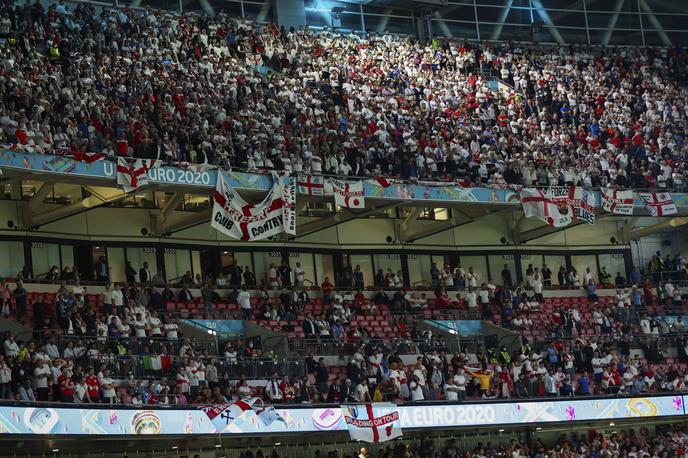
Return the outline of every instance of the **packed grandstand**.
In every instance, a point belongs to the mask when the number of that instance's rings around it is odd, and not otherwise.
[[[685,193],[687,157],[688,57],[682,48],[544,47],[525,43],[473,42],[437,37],[426,42],[407,36],[287,28],[236,18],[133,8],[60,3],[3,2],[0,6],[0,143],[4,151],[41,155],[61,154],[83,162],[121,157],[159,160],[167,165],[212,170],[416,182],[455,183],[461,187],[505,188],[567,186],[582,188]],[[267,264],[261,272],[237,262],[211,272],[195,268],[173,279],[144,262],[114,274],[104,253],[93,264],[93,275],[61,262],[45,272],[10,262],[16,274],[0,280],[0,311],[4,320],[0,364],[0,398],[10,405],[107,410],[111,427],[128,408],[140,414],[166,408],[193,408],[209,415],[213,409],[256,409],[267,426],[287,415],[264,406],[391,405],[423,408],[427,405],[512,403],[518,411],[529,403],[566,402],[567,420],[576,420],[571,401],[591,399],[596,403],[628,401],[629,417],[655,415],[662,401],[684,415],[688,390],[688,325],[683,314],[688,304],[688,256],[684,244],[646,256],[624,254],[623,268],[596,261],[577,266],[562,254],[559,265],[536,262],[492,267],[485,257],[490,277],[470,264],[431,261],[423,273],[428,282],[411,282],[406,268],[389,262],[364,275],[361,265],[337,266],[336,277],[319,277],[290,261],[287,243],[280,263]],[[305,451],[246,445],[237,455],[243,458],[320,456],[393,458],[653,456],[688,456],[685,420],[635,430],[569,432],[545,439],[499,430],[492,438],[416,437],[366,451],[357,443]],[[134,421],[132,434],[161,427],[148,417]],[[218,329],[221,322],[242,329],[231,337]],[[188,412],[183,432],[190,437],[195,427]],[[465,335],[463,326],[477,326],[477,333]]]
[[[680,49],[571,47],[546,49],[517,44],[478,44],[438,38],[425,44],[406,36],[347,35],[279,28],[274,25],[231,19],[221,13],[214,17],[147,10],[97,9],[88,3],[43,5],[37,2],[20,5],[6,2],[2,10],[5,85],[0,123],[0,143],[36,153],[65,150],[164,160],[168,162],[207,163],[227,168],[254,171],[267,169],[358,177],[379,175],[406,179],[458,181],[492,186],[573,184],[588,187],[685,189],[686,56]],[[511,89],[498,92],[487,75],[496,74]],[[267,77],[255,72],[255,66],[270,68]]]

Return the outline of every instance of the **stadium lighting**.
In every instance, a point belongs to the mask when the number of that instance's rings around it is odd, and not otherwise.
[[[61,450],[57,449],[52,449],[52,452],[55,453],[59,452]]]
[[[276,446],[280,446],[281,444],[281,442],[277,442],[273,444]]]
[[[178,446],[172,446],[172,448],[171,446],[172,450],[177,450],[178,448]]]
[[[536,427],[536,431],[539,431],[543,429],[540,427]]]
[[[506,431],[504,429],[500,429],[498,430],[500,433]]]
[[[612,427],[616,425],[615,424],[614,422],[610,422],[609,425],[610,426]]]
[[[216,443],[215,448],[220,448],[223,446],[221,444],[217,444]]]

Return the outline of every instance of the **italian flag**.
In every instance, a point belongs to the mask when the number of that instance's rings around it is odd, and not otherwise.
[[[150,370],[160,370],[167,369],[171,368],[171,358],[168,356],[144,356],[143,358],[144,368]]]

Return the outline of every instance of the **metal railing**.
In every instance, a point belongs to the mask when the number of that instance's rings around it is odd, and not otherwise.
[[[405,338],[387,339],[363,339],[354,341],[352,340],[340,342],[330,340],[326,341],[315,339],[304,339],[297,341],[289,341],[289,347],[290,351],[295,353],[304,354],[312,353],[318,355],[348,355],[353,354],[360,346],[369,346],[382,348],[384,353],[417,354],[421,354],[434,351],[449,351],[450,346],[445,338],[434,337],[431,339],[409,339]]]
[[[83,367],[93,367],[96,371],[108,369],[111,377],[120,379],[151,380],[174,375],[178,367],[184,366],[187,359],[177,356],[169,356],[169,367],[162,369],[153,369],[145,356],[138,355],[108,356],[91,357],[84,355],[74,361]],[[240,359],[221,357],[203,358],[205,364],[212,363],[216,366],[219,378],[238,379],[243,375],[248,379],[268,379],[275,371],[281,377],[301,377],[305,375],[306,371],[305,363],[301,360],[287,359]]]
[[[182,346],[188,342],[193,350],[198,354],[202,354],[205,352],[213,356],[218,354],[217,341],[194,338],[181,339],[149,338],[138,339],[134,337],[129,337],[120,339],[109,337],[105,338],[93,336],[78,336],[66,334],[59,334],[57,337],[57,346],[64,349],[70,341],[75,344],[79,343],[87,345],[100,345],[111,348],[117,348],[120,344],[135,355],[153,355],[157,354],[178,355]]]

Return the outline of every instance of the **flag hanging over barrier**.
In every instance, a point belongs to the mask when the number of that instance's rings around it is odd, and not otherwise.
[[[640,198],[644,201],[646,207],[652,216],[665,216],[677,214],[677,209],[670,194],[668,193],[639,193]]]
[[[130,162],[125,158],[119,156],[117,164],[117,184],[123,187],[124,191],[128,193],[135,190],[141,186],[148,184],[148,171],[161,165],[161,161],[145,159],[138,159],[133,162]]]
[[[298,189],[299,193],[307,195],[320,196],[324,196],[324,177],[319,175],[298,175]]]
[[[607,188],[601,188],[601,200],[603,209],[608,212],[615,214],[625,215],[629,216],[633,214],[634,201],[633,192],[630,190],[620,191]]]
[[[222,173],[218,173],[217,183],[214,198],[211,226],[229,237],[246,241],[264,239],[284,232],[292,235],[296,235],[295,192],[295,186],[293,180],[289,183],[282,183],[283,179],[273,172],[273,185],[264,200],[257,204],[249,204],[234,190],[225,181]]]
[[[362,405],[352,405],[342,406],[343,415],[349,432],[350,438],[353,440],[375,443],[388,441],[394,439],[403,435],[400,418],[397,406],[393,404],[368,404]],[[377,415],[375,411],[379,412]]]
[[[331,179],[332,188],[335,199],[335,204],[341,207],[347,208],[360,209],[365,208],[365,202],[364,181],[354,181]]]
[[[532,188],[523,188],[520,194],[523,210],[526,217],[534,217],[539,219],[554,227],[563,227],[569,225],[572,221],[572,214],[567,204],[563,205],[559,205],[551,196],[541,190]]]
[[[557,186],[542,190],[531,188],[523,188],[520,193],[524,211],[526,217],[536,217],[550,225],[557,227],[563,227],[571,224],[574,217],[584,221],[590,224],[594,224],[596,220],[595,211],[595,197],[593,193],[579,187],[571,186]]]

